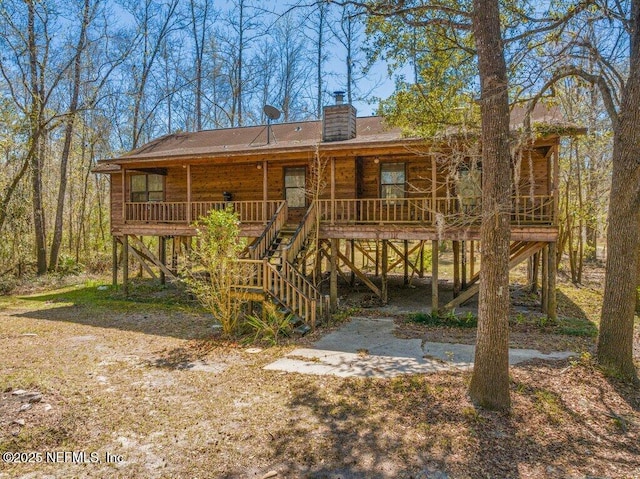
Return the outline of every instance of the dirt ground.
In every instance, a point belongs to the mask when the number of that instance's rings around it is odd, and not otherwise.
[[[562,312],[567,312],[566,323],[540,326],[538,318],[514,310],[513,341],[553,348],[565,346],[581,353],[573,361],[533,362],[511,369],[511,414],[488,412],[474,407],[466,393],[470,374],[455,372],[383,380],[308,376],[262,370],[265,365],[332,328],[327,328],[284,345],[256,350],[251,345],[221,340],[208,315],[160,290],[128,302],[92,282],[80,286],[22,296],[0,297],[0,478],[80,477],[165,478],[464,478],[640,478],[640,390],[603,375],[589,357],[594,337],[588,332],[598,310],[592,304],[598,289],[560,285]],[[383,308],[360,308],[358,315],[394,314],[401,335],[427,335],[433,340],[472,342],[475,329],[431,328],[408,321],[405,301]],[[640,344],[640,327],[636,328],[636,342]],[[409,287],[406,294],[420,294]]]

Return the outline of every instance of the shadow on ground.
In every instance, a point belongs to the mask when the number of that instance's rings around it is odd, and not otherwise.
[[[474,407],[466,395],[468,375],[464,373],[424,376],[407,376],[387,380],[365,379],[349,379],[335,385],[327,385],[310,380],[297,383],[288,402],[290,417],[285,426],[270,432],[271,440],[269,445],[276,469],[285,477],[348,479],[363,478],[408,478],[499,477],[504,478],[622,477],[640,469],[640,451],[637,415],[629,416],[629,412],[601,374],[592,372],[588,367],[561,362],[533,362],[529,368],[515,372],[511,389],[513,406],[511,414],[485,411]],[[582,396],[576,398],[576,390],[582,390]],[[238,477],[230,473],[227,478]]]
[[[199,339],[212,335],[212,318],[181,299],[181,291],[170,287],[163,289],[150,290],[147,294],[141,292],[131,298],[124,298],[120,293],[107,290],[101,291],[94,287],[81,287],[48,294],[22,297],[25,301],[44,304],[33,308],[22,308],[15,313],[8,309],[5,314],[20,317],[61,322],[67,322],[102,328],[111,328],[153,335],[168,336],[184,339]]]

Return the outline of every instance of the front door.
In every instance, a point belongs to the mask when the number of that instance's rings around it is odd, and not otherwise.
[[[288,167],[284,169],[284,196],[288,206],[289,216],[291,222],[300,222],[306,211],[307,207],[306,180],[306,167],[301,167]]]

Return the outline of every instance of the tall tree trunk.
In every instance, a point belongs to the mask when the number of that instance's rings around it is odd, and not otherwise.
[[[322,80],[323,52],[324,34],[325,12],[325,5],[321,2],[318,3],[319,14],[318,35],[316,72],[317,78],[317,101],[316,110],[317,118],[321,118],[322,112],[322,91],[323,87]]]
[[[604,295],[597,349],[598,362],[616,374],[631,379],[637,379],[633,358],[633,336],[636,284],[640,246],[640,130],[637,126],[640,122],[640,35],[638,22],[640,15],[640,0],[631,0],[631,11],[630,66],[628,79],[623,90],[617,128],[614,127],[612,181],[609,201],[608,220],[606,273]]]
[[[39,79],[38,63],[38,53],[35,28],[35,6],[33,1],[27,1],[28,13],[28,45],[31,105],[30,110],[30,156],[29,161],[31,172],[34,231],[35,237],[37,272],[38,276],[47,272],[46,252],[45,220],[42,196],[42,166],[43,144],[42,119],[43,97]]]
[[[239,5],[239,40],[238,57],[237,80],[237,126],[243,126],[243,116],[242,105],[243,85],[242,86],[243,76],[242,72],[243,68],[244,38],[244,0],[240,0]]]
[[[53,236],[50,253],[49,270],[54,271],[57,267],[62,238],[64,209],[67,183],[68,177],[68,163],[72,138],[73,137],[74,125],[77,113],[81,78],[81,61],[86,42],[86,32],[90,18],[90,4],[89,0],[84,0],[82,19],[82,23],[77,45],[74,60],[74,73],[72,94],[65,128],[64,141],[60,164],[59,186]]]
[[[469,392],[472,400],[485,407],[493,409],[506,409],[510,408],[508,345],[509,338],[508,319],[510,299],[509,294],[509,262],[511,191],[508,88],[507,73],[500,24],[499,4],[497,0],[474,0],[472,21],[477,51],[481,88],[482,149],[483,167],[481,241],[482,247],[481,258],[482,266],[479,291],[479,317],[474,368]]]

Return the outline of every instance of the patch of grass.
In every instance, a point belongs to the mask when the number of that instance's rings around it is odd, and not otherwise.
[[[472,328],[477,327],[477,317],[470,312],[468,312],[463,315],[456,315],[454,310],[446,313],[424,313],[422,312],[410,314],[407,319],[412,322],[433,326],[448,326],[462,328]]]
[[[82,284],[61,288],[44,294],[40,293],[31,295],[3,298],[3,301],[7,306],[20,303],[35,305],[40,304],[74,305],[109,311],[132,311],[138,309],[146,310],[150,308],[161,309],[194,310],[199,308],[185,297],[184,292],[177,288],[159,285],[148,281],[131,281],[129,297],[125,297],[122,291],[99,281],[90,280]],[[0,301],[0,307],[4,306]]]
[[[556,331],[557,333],[571,336],[588,337],[596,337],[598,333],[598,329],[594,323],[584,319],[567,317],[569,318],[559,318],[557,322]]]
[[[557,395],[549,390],[540,389],[535,392],[535,403],[536,407],[540,412],[545,413],[550,421],[555,424],[558,424],[562,422],[562,416],[563,408]]]
[[[345,309],[340,310],[335,313],[331,315],[331,319],[334,324],[339,324],[343,322],[360,313],[361,309],[356,307],[350,307]]]

